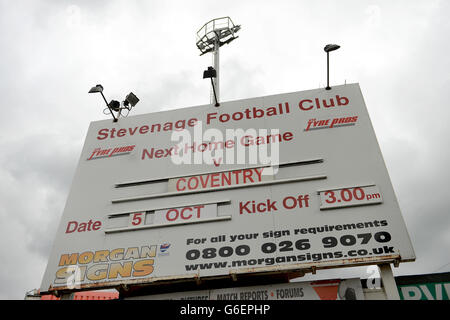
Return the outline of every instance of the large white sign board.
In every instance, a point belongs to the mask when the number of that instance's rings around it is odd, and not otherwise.
[[[330,268],[370,263],[414,261],[415,256],[359,87],[351,84],[327,90],[320,89],[221,103],[219,108],[208,105],[122,118],[114,123],[110,120],[92,122],[89,129],[41,287],[41,293],[58,289],[98,288],[117,285],[196,277],[227,276],[235,274],[297,270],[304,268]]]

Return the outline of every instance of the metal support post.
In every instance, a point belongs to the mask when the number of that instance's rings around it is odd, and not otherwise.
[[[61,294],[60,299],[61,300],[74,300],[74,297],[75,293],[71,292],[73,293],[67,293]]]
[[[214,85],[213,89],[215,88],[215,101],[217,105],[220,100],[220,89],[219,85],[220,67],[219,55],[220,43],[220,31],[216,31],[216,37],[214,45],[213,58],[213,64],[214,68],[216,71],[216,78],[213,79]],[[213,102],[214,97],[211,97],[211,104],[215,103]]]
[[[329,52],[327,52],[327,85],[326,90],[330,90],[332,88],[329,85]]]
[[[113,117],[113,122],[117,122],[118,120],[115,116],[112,109],[111,108],[108,103],[103,93],[104,92],[100,92],[110,112]]]
[[[380,275],[383,286],[386,296],[388,300],[400,300],[400,298],[395,280],[392,271],[390,264],[386,263],[388,264],[384,264],[378,265],[380,271]]]

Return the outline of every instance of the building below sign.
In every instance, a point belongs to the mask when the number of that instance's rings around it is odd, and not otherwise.
[[[413,275],[396,277],[396,281],[400,297],[403,300],[450,300],[450,272],[448,273],[443,273],[423,275]]]
[[[364,294],[362,288],[360,279],[347,279],[345,280],[337,279],[327,280],[307,282],[296,282],[245,287],[238,287],[208,290],[193,291],[141,296],[135,296],[130,299],[161,300],[237,300],[241,301],[256,300],[364,300]]]

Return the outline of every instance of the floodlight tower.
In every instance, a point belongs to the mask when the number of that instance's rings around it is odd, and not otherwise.
[[[212,77],[213,73],[210,71],[212,82],[212,92],[215,96],[211,95],[211,103],[214,103],[214,97],[216,101],[215,105],[219,106],[220,89],[219,86],[219,48],[225,44],[229,43],[239,37],[235,34],[241,29],[240,25],[235,25],[229,17],[223,17],[214,19],[204,24],[197,33],[197,40],[196,44],[202,55],[209,52],[213,52],[213,68],[215,71],[215,77]]]

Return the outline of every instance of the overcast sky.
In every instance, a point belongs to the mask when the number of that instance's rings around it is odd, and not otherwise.
[[[364,0],[268,1],[226,1],[38,0],[0,0],[0,94],[2,113],[0,119],[0,299],[22,299],[28,289],[39,288],[90,121],[109,118],[102,113],[102,102],[98,96],[86,94],[92,85],[102,83],[107,97],[120,99],[131,90],[142,100],[132,112],[139,114],[209,103],[210,83],[202,79],[202,71],[213,62],[211,54],[200,56],[195,44],[197,30],[206,22],[214,18],[229,16],[242,27],[238,39],[221,50],[221,99],[225,101],[318,88],[326,85],[326,56],[322,49],[326,43],[338,43],[342,48],[331,54],[331,84],[359,83],[417,256],[416,262],[403,264],[394,270],[395,275],[429,273],[450,271],[450,219],[449,200],[450,130],[448,125],[450,90],[449,37],[450,0],[368,1]],[[352,268],[341,272],[317,273],[321,277],[368,277],[362,268]]]

